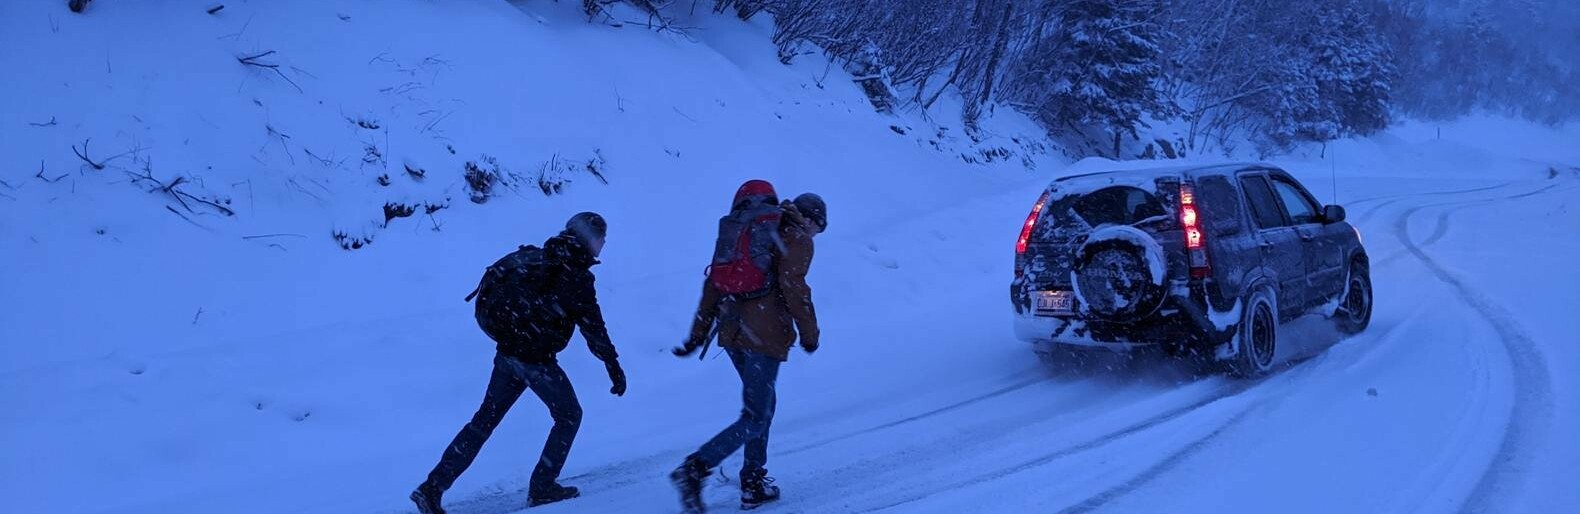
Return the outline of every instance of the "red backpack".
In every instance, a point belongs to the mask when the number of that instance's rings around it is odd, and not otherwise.
[[[720,220],[714,256],[707,273],[713,286],[726,296],[736,299],[750,299],[765,296],[774,290],[775,278],[774,249],[783,247],[778,235],[781,213],[773,187],[765,181],[754,180],[746,183],[738,190],[731,212]]]

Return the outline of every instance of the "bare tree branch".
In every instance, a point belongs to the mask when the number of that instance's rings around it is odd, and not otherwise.
[[[242,236],[242,239],[247,240],[278,237],[290,237],[305,238],[306,236],[301,234],[287,233],[278,233],[274,234],[268,234],[256,235]]]
[[[63,174],[52,179],[44,176],[45,169],[44,162],[45,161],[41,161],[39,172],[34,176],[47,183],[55,183],[59,181],[65,177],[70,174]]]
[[[245,65],[270,70],[289,83],[301,93],[306,93],[295,81],[281,71],[279,64],[264,62],[258,60],[276,54],[275,50],[269,50],[255,55],[237,58],[238,62]]]
[[[83,161],[92,167],[96,170],[103,170],[106,166],[102,163],[94,161],[85,155],[88,149],[88,146],[90,139],[84,139],[82,151],[78,151],[75,145],[72,146],[72,149],[77,156]]]
[[[183,191],[178,187],[190,182],[186,177],[178,176],[167,184],[152,176],[151,163],[145,163],[144,173],[140,175],[126,171],[134,183],[143,182],[150,182],[156,187],[148,192],[160,191],[168,195],[179,203],[189,212],[195,212],[187,202],[188,199],[201,204],[209,206],[227,216],[232,216],[236,214],[234,210],[213,200],[199,197]]]
[[[189,217],[182,213],[167,205],[166,204],[166,209],[189,223],[197,227],[206,231],[213,231],[210,228],[200,224],[193,220]]]

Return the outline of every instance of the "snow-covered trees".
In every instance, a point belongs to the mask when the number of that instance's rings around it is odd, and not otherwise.
[[[862,0],[714,0],[714,9],[744,18],[764,12],[775,17],[774,41],[784,62],[811,51],[823,51],[852,71],[880,109],[907,102],[929,109],[946,90],[959,93],[965,125],[973,133],[985,106],[998,102],[1028,111],[1053,131],[1091,139],[1114,138],[1114,145],[1086,145],[1093,152],[1122,154],[1118,139],[1134,136],[1154,119],[1184,121],[1186,144],[1199,151],[1225,148],[1225,143],[1250,137],[1271,151],[1293,144],[1374,132],[1386,126],[1395,113],[1452,115],[1483,107],[1552,120],[1580,116],[1580,96],[1568,92],[1580,87],[1580,70],[1553,57],[1560,53],[1528,51],[1533,41],[1572,39],[1568,47],[1580,51],[1579,21],[1569,24],[1543,21],[1544,13],[1561,9],[1580,21],[1580,2],[1561,0],[1484,0],[1464,9],[1422,0]],[[1524,26],[1535,27],[1540,39],[1510,36]]]
[[[1580,3],[1569,0],[1489,0],[1465,3],[1451,8],[1409,0],[1379,0],[1379,10],[1391,21],[1381,33],[1393,42],[1400,78],[1395,89],[1398,109],[1411,114],[1429,117],[1450,117],[1478,109],[1552,122],[1580,117],[1580,77],[1573,57],[1580,51]]]
[[[1359,0],[1320,0],[1301,4],[1272,0],[1189,0],[1169,3],[1164,49],[1165,89],[1182,108],[1183,118],[1189,125],[1188,144],[1198,149],[1214,148],[1245,135],[1262,142],[1265,150],[1275,150],[1300,141],[1325,141],[1352,134],[1368,134],[1386,126],[1390,115],[1394,72],[1389,41],[1379,36],[1366,4]]]
[[[1381,130],[1388,125],[1392,83],[1394,75],[1391,51],[1376,34],[1375,28],[1354,2],[1324,8],[1318,11],[1317,22],[1304,45],[1311,52],[1313,81],[1330,117],[1334,119],[1341,133],[1368,134]]]
[[[1113,137],[1116,157],[1119,152],[1119,139],[1125,135],[1134,136],[1145,115],[1166,115],[1170,111],[1157,85],[1162,69],[1159,64],[1158,27],[1153,21],[1152,3],[1145,0],[1071,0],[1062,4],[1051,19],[1056,26],[1040,31],[1013,70],[1013,101],[1034,110],[1036,117],[1055,130],[1078,132],[1090,128],[1105,130]],[[1039,7],[1050,9],[1054,8],[1046,3]]]
[[[1281,40],[1275,35],[1268,35],[1274,41],[1267,50],[1280,57],[1269,69],[1269,75],[1264,81],[1272,87],[1249,98],[1252,111],[1260,115],[1260,129],[1254,134],[1278,149],[1300,141],[1321,142],[1344,136],[1370,134],[1388,126],[1390,112],[1390,95],[1394,73],[1390,50],[1376,34],[1375,28],[1361,12],[1362,6],[1351,0],[1317,1],[1316,10],[1304,5],[1278,14],[1305,29],[1287,32],[1293,37]]]

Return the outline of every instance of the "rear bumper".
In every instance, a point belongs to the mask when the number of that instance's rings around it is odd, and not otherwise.
[[[1015,309],[1013,328],[1018,339],[1031,343],[1040,351],[1058,346],[1097,348],[1119,351],[1162,346],[1193,349],[1223,358],[1234,355],[1233,349],[1223,347],[1230,343],[1236,325],[1219,327],[1208,312],[1205,287],[1200,283],[1176,283],[1158,311],[1145,318],[1131,322],[1109,322],[1085,319],[1078,314],[1065,317],[1035,316],[1032,311],[1028,287],[1018,279],[1011,287],[1011,299]]]
[[[1096,348],[1105,348],[1118,351],[1126,351],[1140,347],[1157,346],[1160,342],[1120,340],[1108,341],[1100,341],[1092,337],[1091,332],[1085,330],[1083,321],[1073,318],[1042,317],[1023,314],[1016,314],[1014,322],[1014,331],[1018,339],[1040,346],[1063,345]]]

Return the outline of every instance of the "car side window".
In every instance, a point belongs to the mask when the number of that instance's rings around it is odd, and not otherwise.
[[[1241,177],[1240,181],[1246,200],[1250,207],[1251,214],[1259,228],[1265,229],[1281,227],[1286,225],[1283,212],[1276,199],[1266,177],[1261,175],[1247,175]]]
[[[1210,175],[1199,178],[1197,182],[1198,195],[1202,205],[1202,214],[1206,225],[1214,235],[1227,235],[1235,233],[1240,227],[1240,200],[1236,190],[1226,177],[1218,175]]]
[[[1320,223],[1319,210],[1312,199],[1303,190],[1288,179],[1281,177],[1274,177],[1273,184],[1282,202],[1284,210],[1293,225]]]

